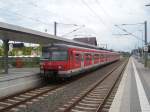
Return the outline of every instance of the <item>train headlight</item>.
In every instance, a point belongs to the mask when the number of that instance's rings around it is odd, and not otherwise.
[[[58,69],[62,69],[62,66],[58,66]]]
[[[40,65],[40,68],[43,69],[43,65]]]
[[[41,63],[40,64],[40,68],[43,69],[43,65],[45,64]]]

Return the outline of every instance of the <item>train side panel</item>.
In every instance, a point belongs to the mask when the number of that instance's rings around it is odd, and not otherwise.
[[[93,68],[104,65],[105,64],[110,63],[114,61],[119,60],[120,55],[117,53],[108,51],[100,50],[91,50],[72,47],[73,48],[68,48],[67,53],[68,51],[67,56],[68,54],[67,60],[55,61],[46,60],[42,62],[42,64],[41,69],[44,70],[44,73],[48,71],[52,71],[58,74],[57,75],[59,77],[70,77],[77,74]],[[56,75],[56,74],[52,74],[55,75]]]

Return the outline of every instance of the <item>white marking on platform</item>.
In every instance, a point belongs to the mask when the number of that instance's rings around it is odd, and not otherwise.
[[[145,92],[141,81],[138,73],[135,65],[133,60],[132,60],[134,72],[135,72],[135,76],[137,87],[139,98],[142,112],[150,112],[150,104],[149,103]]]

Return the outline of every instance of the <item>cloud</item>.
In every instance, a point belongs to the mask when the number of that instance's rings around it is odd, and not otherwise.
[[[149,9],[145,8],[144,4],[146,4],[150,1],[146,0],[125,0],[127,1],[119,0],[46,0],[42,1],[36,0],[20,0],[16,1],[12,0],[7,0],[7,3],[5,0],[1,0],[0,3],[0,9],[4,9],[0,11],[0,21],[7,22],[9,23],[18,25],[36,30],[43,31],[47,29],[49,33],[53,34],[54,26],[53,22],[55,21],[63,23],[70,23],[82,25],[85,25],[86,27],[81,29],[76,32],[67,35],[66,38],[70,38],[72,39],[74,35],[83,35],[88,36],[86,35],[96,36],[98,41],[98,43],[107,43],[109,48],[111,49],[122,50],[126,50],[134,48],[135,44],[138,43],[136,39],[117,38],[111,34],[118,33],[125,33],[114,27],[114,24],[133,23],[144,22],[142,21],[150,19],[149,13]],[[75,29],[76,29],[76,27],[67,25],[58,24],[58,34],[61,35],[67,34],[67,32],[69,32]],[[134,26],[123,27],[131,32],[135,32],[140,29],[144,29],[140,26],[134,27]],[[135,34],[139,36],[138,32]],[[134,37],[128,36],[132,38]]]

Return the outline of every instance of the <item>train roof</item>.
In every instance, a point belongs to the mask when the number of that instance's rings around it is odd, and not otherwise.
[[[83,47],[76,46],[72,45],[62,44],[63,43],[59,44],[58,43],[56,44],[45,45],[44,47],[59,47],[63,49],[67,49],[66,50],[69,48],[75,48],[88,50],[92,50],[101,51],[107,53],[111,52],[112,53],[116,53],[120,54],[117,52],[112,51],[99,48],[100,49],[94,49]]]

